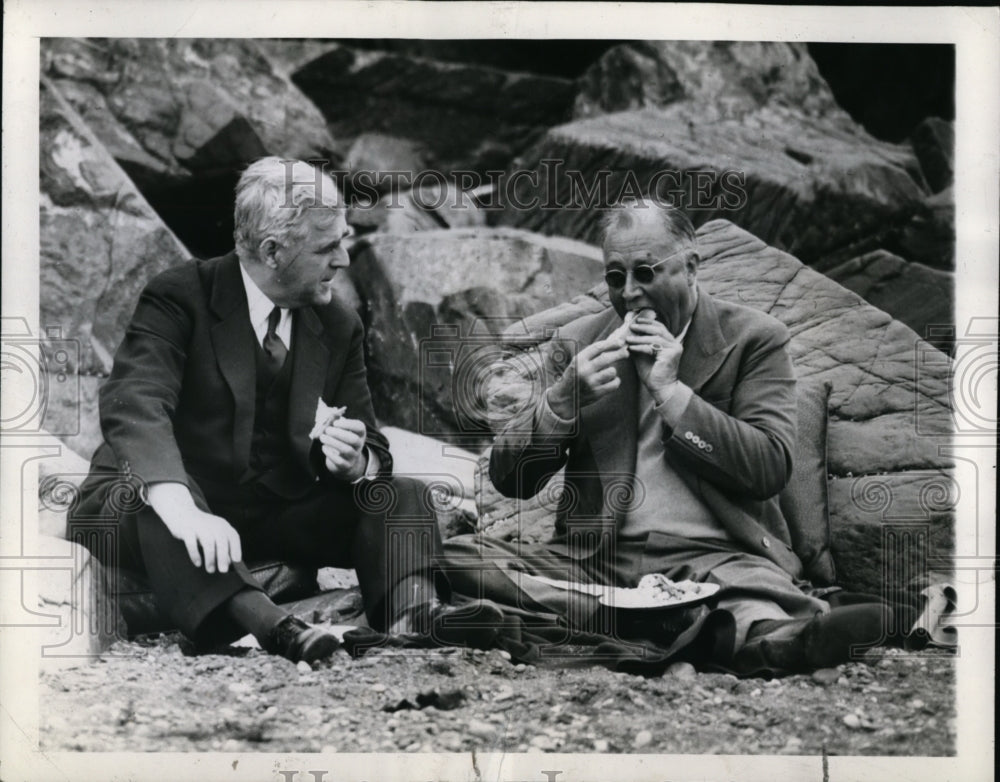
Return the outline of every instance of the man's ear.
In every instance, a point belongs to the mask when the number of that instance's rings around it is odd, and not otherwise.
[[[262,240],[259,246],[258,254],[261,261],[272,270],[276,270],[278,266],[278,254],[280,246],[275,238],[269,236]]]
[[[698,266],[700,262],[700,256],[698,252],[694,250],[692,250],[686,259],[685,264],[688,276],[692,279],[696,277]]]

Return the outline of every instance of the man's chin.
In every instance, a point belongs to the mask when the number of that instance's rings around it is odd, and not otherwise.
[[[334,290],[331,282],[329,283],[325,283],[318,286],[314,294],[312,304],[315,306],[323,306],[329,304],[332,300],[334,296]]]

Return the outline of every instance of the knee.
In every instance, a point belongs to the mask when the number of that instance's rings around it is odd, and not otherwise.
[[[414,478],[393,476],[389,478],[380,478],[369,481],[363,481],[356,485],[354,495],[357,508],[368,515],[384,516],[388,519],[405,519],[416,522],[422,520],[434,520],[436,516],[431,489],[424,483]]]

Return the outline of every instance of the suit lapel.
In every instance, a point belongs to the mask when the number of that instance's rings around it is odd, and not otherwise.
[[[235,474],[240,477],[248,469],[255,405],[255,339],[249,319],[248,305],[236,255],[232,253],[222,258],[218,266],[211,294],[210,307],[218,319],[211,329],[211,337],[218,366],[232,393],[234,401],[233,449]]]
[[[717,310],[712,297],[702,291],[686,338],[678,372],[679,380],[691,388],[697,395],[718,370],[735,344],[728,344],[722,331]]]
[[[296,458],[308,469],[308,455],[311,444],[307,436],[313,425],[317,401],[322,395],[330,359],[330,352],[323,339],[324,330],[321,321],[312,308],[305,307],[295,311],[293,329],[292,374],[289,395],[288,432]]]

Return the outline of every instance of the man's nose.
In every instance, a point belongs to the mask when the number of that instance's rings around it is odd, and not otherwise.
[[[330,266],[337,268],[345,268],[349,266],[350,262],[350,257],[346,248],[342,247],[338,247],[333,253],[331,257]]]
[[[625,285],[623,291],[623,297],[626,299],[634,299],[642,292],[640,287],[636,282],[632,273],[627,271]]]

